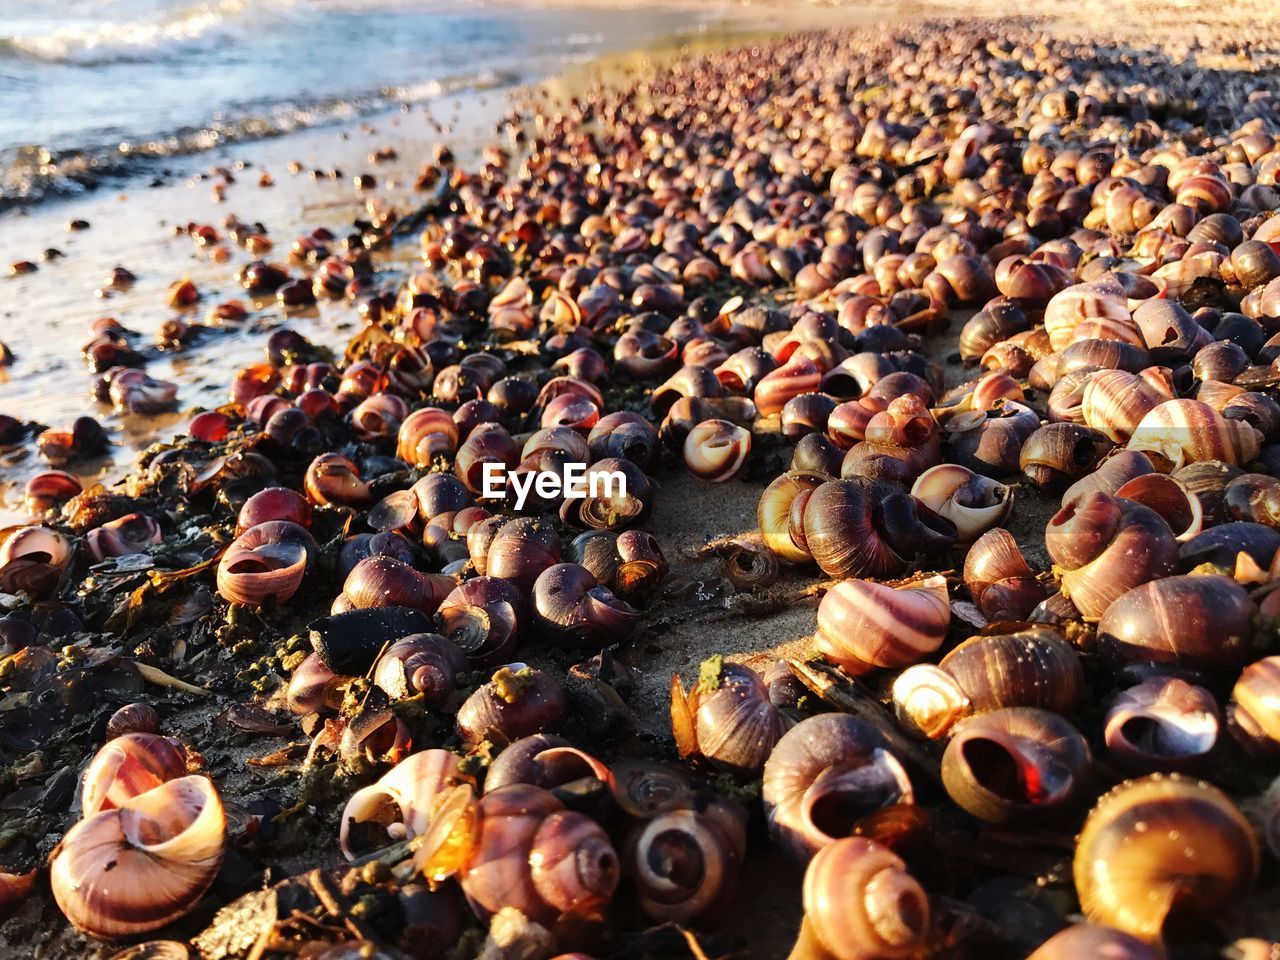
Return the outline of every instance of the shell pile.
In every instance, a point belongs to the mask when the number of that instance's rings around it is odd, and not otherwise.
[[[111,442],[92,416],[36,435],[16,416],[0,418],[5,443],[32,445],[49,465],[25,487],[30,520],[0,538],[0,757],[4,763],[0,911],[105,941],[162,931],[140,956],[583,958],[750,954],[753,915],[782,911],[788,940],[755,951],[800,960],[994,956],[1056,958],[1268,955],[1280,836],[1280,654],[1280,107],[1275,36],[1139,48],[1052,36],[1011,20],[794,36],[678,62],[568,102],[518,101],[502,125],[507,142],[465,162],[442,147],[422,165],[413,204],[371,194],[355,224],[303,233],[273,262],[266,228],[237,221],[189,227],[196,243],[223,250],[244,293],[200,315],[202,293],[188,280],[171,287],[164,348],[177,350],[264,311],[306,311],[322,300],[359,318],[358,333],[317,344],[278,324],[218,408],[196,411],[117,483],[84,487],[69,468]],[[180,406],[181,389],[144,373],[152,350],[120,321],[98,320],[84,349],[100,400],[144,416]],[[679,544],[663,526],[673,503],[746,503],[738,527]],[[696,635],[698,671],[672,677],[653,657],[672,628]],[[728,621],[758,624],[755,656],[718,656]],[[782,657],[777,612],[799,610],[809,637]],[[549,482],[577,468],[581,492]]]

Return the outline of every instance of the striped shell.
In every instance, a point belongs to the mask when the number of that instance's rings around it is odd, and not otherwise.
[[[700,479],[717,483],[727,481],[740,471],[751,449],[752,434],[749,430],[722,419],[705,420],[693,428],[686,437],[683,449],[684,460],[687,468],[692,475]]]
[[[225,846],[225,818],[220,800],[211,780],[202,776],[189,776],[171,780],[126,801],[117,809],[104,810],[81,821],[66,834],[50,860],[50,884],[56,901],[71,923],[84,933],[101,938],[132,936],[159,928],[188,912],[198,903],[218,872]]]
[[[1178,557],[1178,544],[1167,523],[1148,507],[1097,492],[1060,510],[1051,520],[1046,530],[1046,547],[1052,559],[1062,570],[1062,589],[1086,620],[1098,620],[1117,598],[1131,589],[1174,573]]]
[[[184,775],[187,771],[186,751],[178,740],[146,732],[132,732],[115,737],[98,751],[88,765],[82,780],[82,815],[89,817],[101,811],[118,808],[134,797]]]
[[[339,841],[343,854],[350,860],[356,856],[350,845],[350,833],[353,826],[370,821],[386,824],[388,839],[411,839],[426,831],[433,804],[443,791],[456,784],[470,779],[459,772],[457,755],[443,749],[430,749],[409,756],[381,777],[378,781],[355,792],[350,798],[343,812],[340,826]]]
[[[902,726],[927,738],[944,736],[962,718],[1013,706],[1034,707],[1069,716],[1082,699],[1085,691],[1085,677],[1078,653],[1056,630],[1040,625],[1013,633],[973,636],[952,650],[937,666],[920,664],[903,671],[892,686],[895,711]]]
[[[928,469],[916,479],[910,493],[939,515],[956,525],[960,541],[970,541],[1003,522],[1013,506],[1013,489],[976,473],[961,465],[945,463]]]
[[[919,662],[940,647],[950,624],[951,614],[945,577],[935,576],[914,584],[894,587],[868,580],[848,580],[835,585],[823,599],[817,612],[817,649],[829,660],[855,675],[879,668],[896,668]]]
[[[809,865],[803,882],[804,930],[821,944],[821,953],[814,951],[813,956],[827,955],[836,960],[884,960],[920,956],[931,931],[928,895],[896,854],[874,840],[852,837],[842,839],[821,850]]]
[[[1111,318],[1121,321],[1130,321],[1130,314],[1122,292],[1106,284],[1077,284],[1059,292],[1049,301],[1045,309],[1044,324],[1054,351],[1061,351],[1071,344],[1075,326],[1087,318]]]
[[[762,797],[770,834],[777,845],[801,863],[821,848],[850,833],[859,818],[889,805],[913,803],[914,795],[907,773],[877,729],[847,714],[827,713],[806,718],[786,733],[775,746],[763,770]]]
[[[1126,443],[1146,414],[1162,403],[1173,398],[1172,384],[1162,380],[1157,371],[1169,372],[1163,368],[1151,368],[1139,375],[1121,370],[1100,370],[1091,374],[1085,384],[1081,401],[1081,415],[1088,426],[1101,432],[1116,443]]]
[[[753,398],[759,412],[763,416],[780,413],[789,400],[799,395],[819,390],[822,372],[818,365],[808,356],[797,353],[784,365],[770,372],[760,379],[755,388]]]
[[[1172,471],[1189,463],[1214,460],[1234,465],[1247,464],[1258,455],[1261,436],[1255,428],[1242,420],[1228,420],[1204,402],[1186,399],[1173,399],[1160,404],[1142,418],[1127,445],[1127,449],[1141,451],[1164,460]]]

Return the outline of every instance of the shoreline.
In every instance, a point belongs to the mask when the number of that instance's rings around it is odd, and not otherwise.
[[[266,224],[276,245],[266,259],[285,260],[293,237],[321,221],[336,226],[361,213],[371,196],[407,210],[422,202],[411,186],[418,168],[437,144],[446,144],[465,162],[476,162],[513,100],[538,95],[567,98],[584,93],[594,84],[651,67],[654,63],[775,35],[750,23],[716,22],[692,34],[677,31],[643,47],[606,52],[529,82],[484,89],[467,88],[412,105],[271,138],[236,143],[180,158],[150,178],[0,213],[0,269],[21,258],[38,262],[36,272],[21,277],[0,276],[0,340],[12,348],[17,361],[0,372],[0,414],[20,409],[23,418],[58,428],[85,411],[100,417],[122,447],[114,458],[82,464],[72,470],[85,485],[120,477],[136,453],[183,425],[193,410],[215,407],[225,401],[225,381],[231,370],[258,358],[265,333],[285,324],[320,342],[337,346],[351,320],[344,307],[326,304],[285,315],[272,300],[244,326],[210,329],[186,349],[162,351],[148,368],[151,375],[180,384],[178,411],[156,417],[118,416],[89,397],[93,377],[77,352],[95,317],[114,317],[149,341],[165,320],[174,316],[199,324],[212,303],[245,296],[229,279],[234,265],[253,259],[231,245],[232,264],[218,263],[174,229],[189,222],[218,225],[229,215]],[[21,490],[28,477],[43,466],[28,443],[0,456],[0,523],[22,520]],[[176,312],[164,306],[167,286],[187,275],[203,292],[196,308]],[[116,264],[129,268],[139,278],[128,289],[93,295]],[[381,263],[411,270],[414,251],[403,246],[376,255]],[[218,170],[229,170],[237,180],[216,199],[212,192]],[[361,172],[375,175],[379,186],[372,193],[356,189],[351,181]],[[396,146],[397,158],[373,164],[369,154],[385,146]],[[52,247],[66,256],[40,262],[40,252]],[[89,230],[68,232],[68,221],[88,220]],[[275,178],[271,189],[256,186],[262,172]],[[34,311],[43,320],[40,328],[23,323]],[[215,360],[212,369],[202,368],[201,356]]]
[[[440,89],[425,95],[385,88],[308,103],[275,106],[299,111],[291,117],[249,116],[211,125],[188,127],[143,139],[118,156],[108,146],[52,150],[40,143],[25,147],[33,170],[48,156],[59,165],[44,193],[35,197],[0,196],[0,226],[55,204],[75,204],[102,190],[124,190],[149,177],[164,178],[197,168],[202,158],[315,130],[351,128],[407,106],[411,108],[468,92],[508,90],[555,81],[558,74],[575,71],[614,56],[660,51],[709,50],[732,40],[700,46],[698,36],[707,32],[763,38],[786,33],[833,29],[854,29],[953,18],[968,21],[1002,18],[1034,23],[1058,37],[1089,36],[1095,19],[1106,14],[1111,38],[1147,45],[1185,44],[1193,51],[1203,29],[1243,24],[1268,27],[1280,39],[1280,15],[1264,0],[1231,0],[1206,7],[1191,0],[1173,4],[1178,22],[1151,22],[1150,15],[1170,8],[1157,0],[1125,0],[1120,6],[1128,16],[1114,17],[1117,6],[1104,0],[1084,0],[1067,10],[1051,0],[1036,0],[1013,7],[1008,0],[982,0],[959,7],[953,0],[814,0],[796,5],[783,0],[717,0],[709,5],[693,0],[669,0],[663,3],[631,0],[620,7],[605,0],[558,0],[551,9],[697,14],[703,21],[634,48],[593,53],[583,64],[562,64],[539,71],[538,77],[521,78],[519,68],[446,75],[413,85]],[[505,0],[496,4],[450,3],[439,12],[451,14],[534,10],[544,6],[529,0]],[[1242,52],[1236,65],[1249,70],[1249,57]],[[1223,66],[1221,57],[1210,65]]]
[[[255,90],[243,101],[226,105],[201,118],[170,127],[99,131],[86,143],[43,141],[14,144],[3,151],[7,166],[0,171],[0,226],[12,215],[39,209],[49,203],[83,200],[99,190],[127,189],[152,177],[193,169],[205,157],[318,129],[350,128],[407,107],[411,108],[470,92],[510,89],[543,81],[576,62],[628,48],[605,36],[607,7],[585,8],[595,18],[582,25],[591,32],[580,37],[572,33],[573,21],[563,15],[574,8],[568,4],[555,10],[563,21],[561,33],[537,36],[538,43],[522,54],[474,63],[443,60],[444,72],[430,77],[384,78],[382,83],[325,95],[275,99],[264,90]],[[696,34],[702,26],[733,21],[732,11],[703,10],[682,1],[636,3],[618,14],[625,19],[659,24],[652,41],[662,43],[685,34]],[[449,3],[432,14],[463,19],[464,26],[476,20],[526,22],[537,6],[513,1],[488,4]],[[77,65],[86,70],[118,62],[108,58]],[[368,8],[368,16],[398,9],[395,3]],[[306,8],[322,17],[326,4]],[[175,81],[187,86],[199,82],[188,76]],[[163,64],[176,54],[156,51]],[[54,61],[49,66],[64,67],[76,61]],[[581,53],[574,53],[575,43],[583,44]],[[334,4],[334,9],[349,10],[344,4]]]

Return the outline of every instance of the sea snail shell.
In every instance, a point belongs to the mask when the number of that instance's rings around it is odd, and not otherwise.
[[[348,860],[353,860],[359,851],[353,850],[352,827],[374,823],[383,826],[389,839],[410,839],[423,833],[427,828],[435,801],[448,787],[473,780],[460,772],[457,755],[443,749],[429,749],[411,755],[392,768],[375,783],[356,791],[348,801],[342,815],[339,838],[340,847]]]
[[[793,563],[803,563],[811,559],[808,551],[796,543],[788,529],[793,505],[798,498],[806,498],[830,478],[820,473],[809,471],[791,471],[781,475],[771,482],[761,496],[757,510],[758,525],[765,545],[781,559]]]
[[[1113,602],[1128,590],[1175,573],[1178,553],[1177,542],[1167,523],[1151,509],[1128,500],[1119,500],[1099,491],[1061,510],[1050,521],[1045,534],[1046,546],[1051,557],[1062,569],[1062,588],[1086,620],[1098,620]]]
[[[975,636],[961,643],[946,655],[937,666],[921,663],[902,672],[892,685],[895,710],[900,725],[907,730],[929,738],[943,737],[963,718],[1013,706],[1034,707],[1068,715],[1082,699],[1085,688],[1084,670],[1075,649],[1055,630],[1041,625],[1014,633]]]
[[[671,680],[671,710],[673,731],[682,757],[699,754],[718,768],[748,776],[756,774],[761,770],[777,742],[794,723],[792,717],[782,712],[770,701],[768,689],[758,674],[749,667],[739,664],[723,664],[719,669],[714,688],[705,691],[706,682],[700,681],[686,695],[677,674]]]
[[[74,926],[97,939],[131,936],[154,930],[185,914],[199,901],[217,874],[225,846],[225,820],[222,806],[212,782],[202,775],[174,779],[126,801],[119,808],[102,811],[74,825],[50,857],[50,883],[56,903]]]
[[[1227,710],[1227,719],[1232,736],[1249,752],[1264,756],[1280,755],[1280,656],[1270,656],[1259,660],[1247,667],[1236,680]]]
[[[812,960],[824,956],[837,960],[887,960],[920,956],[930,934],[930,909],[927,895],[899,857],[876,841],[855,837],[835,841],[818,852],[808,866],[803,885],[804,920],[800,940],[792,954],[793,960]]]
[[[87,766],[82,783],[82,815],[87,818],[101,811],[118,808],[131,799],[187,773],[186,752],[179,741],[151,733],[129,733],[114,738],[98,751]]]
[[[928,469],[915,480],[910,493],[940,516],[954,523],[961,541],[971,541],[1004,521],[1013,505],[1013,489],[976,473],[961,465],[946,463]]]
[[[642,910],[653,919],[685,923],[695,920],[711,921],[722,915],[736,893],[741,866],[746,852],[745,811],[735,803],[719,798],[702,810],[682,809],[667,810],[647,819],[628,847],[627,864]]]
[[[1165,464],[1168,471],[1177,470],[1187,463],[1216,460],[1235,465],[1248,464],[1258,455],[1261,434],[1253,426],[1242,420],[1227,419],[1203,402],[1187,399],[1175,399],[1164,402],[1145,415],[1134,430],[1126,449],[1147,453],[1157,465]]]
[[[1075,884],[1082,909],[1089,921],[1108,925],[1149,942],[1159,943],[1169,921],[1204,922],[1248,893],[1259,871],[1259,843],[1246,819],[1225,795],[1210,785],[1173,775],[1155,775],[1123,783],[1101,798],[1088,817],[1077,843],[1074,861]]]
[[[620,861],[603,829],[584,814],[567,810],[551,792],[528,784],[510,784],[477,797],[467,787],[457,787],[440,797],[427,837],[415,860],[429,877],[439,880],[455,874],[475,914],[486,920],[506,907],[514,907],[535,922],[550,927],[565,914],[586,915],[597,913],[611,898],[620,876]]]
[[[962,575],[965,586],[982,613],[991,621],[1027,619],[1032,609],[1046,597],[1046,591],[1023,555],[1014,536],[1005,529],[997,527],[986,532],[970,548],[966,555]]]
[[[851,831],[859,817],[895,803],[913,803],[913,790],[906,771],[876,729],[845,714],[823,714],[803,720],[781,738],[765,764],[762,795],[771,837],[798,861],[807,860],[814,852]]]
[[[1109,756],[1119,765],[1128,770],[1140,773],[1191,769],[1208,755],[1216,742],[1219,731],[1219,714],[1217,702],[1209,691],[1175,677],[1155,677],[1120,693],[1111,703],[1106,718],[1104,736]]]
[[[293,596],[301,585],[309,561],[315,550],[315,541],[306,529],[289,521],[275,520],[259,524],[242,533],[227,549],[218,564],[216,580],[219,594],[228,602],[250,606],[259,606],[266,602],[285,603]]]
[[[1070,926],[1043,942],[1026,960],[1105,960],[1164,960],[1164,952],[1119,930],[1108,927],[1085,923]]]
[[[1097,625],[1097,650],[1101,657],[1112,664],[1135,662],[1171,663],[1218,673],[1238,669],[1249,659],[1253,633],[1252,621],[1258,610],[1244,588],[1228,577],[1216,575],[1167,576],[1133,588],[1111,603]]]
[[[691,474],[700,479],[712,482],[723,482],[733,477],[743,467],[751,448],[751,434],[749,430],[723,419],[712,419],[700,423],[691,430],[684,443],[683,452],[685,465]]]
[[[968,813],[993,824],[1037,821],[1071,813],[1091,785],[1091,756],[1087,743],[1069,722],[1049,711],[1026,707],[1011,707],[974,717],[957,726],[942,760],[942,779],[949,796]]]
[[[819,606],[817,617],[817,648],[826,658],[852,674],[862,674],[874,669],[906,666],[918,662],[939,648],[946,635],[951,616],[945,577],[935,576],[919,582],[896,588],[872,581],[850,580],[839,583],[825,595]]]

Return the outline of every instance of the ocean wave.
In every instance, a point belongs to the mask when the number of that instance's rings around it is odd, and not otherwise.
[[[179,8],[162,17],[114,23],[72,24],[57,27],[47,32],[0,37],[0,52],[46,62],[91,66],[109,63],[147,62],[228,43],[264,27],[281,26],[305,13],[306,0],[207,0],[193,5]]]

